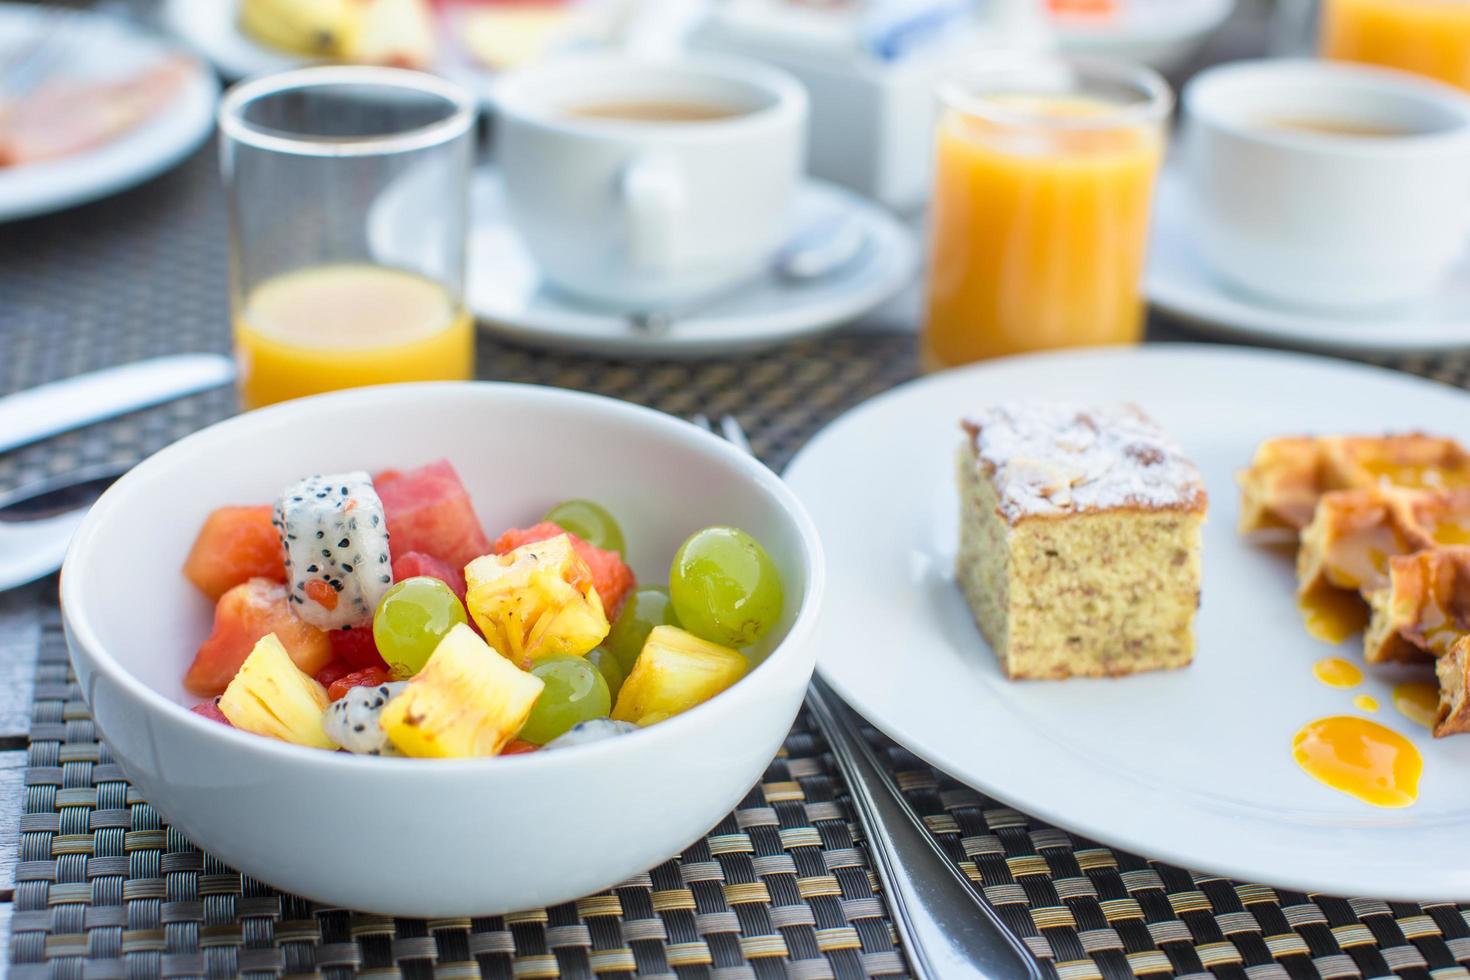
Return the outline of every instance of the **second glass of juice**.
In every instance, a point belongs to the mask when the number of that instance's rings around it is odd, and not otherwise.
[[[921,355],[930,370],[990,357],[1061,347],[1132,343],[1140,339],[1143,325],[1142,282],[1154,181],[1162,158],[1172,94],[1161,76],[1145,67],[1099,59],[1038,56],[1007,59],[954,74],[941,87],[942,108],[937,128],[930,267]]]
[[[363,67],[318,67],[283,73],[239,84],[227,94],[220,108],[221,156],[231,215],[231,298],[242,401],[247,408],[341,388],[395,382],[469,379],[474,373],[474,328],[463,302],[467,199],[476,103],[464,89],[430,75],[398,69]],[[412,233],[412,259],[386,264],[378,256],[410,250],[386,247],[385,235]]]

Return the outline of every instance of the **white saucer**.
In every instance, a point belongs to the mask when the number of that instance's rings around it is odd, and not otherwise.
[[[1300,623],[1291,558],[1238,536],[1236,474],[1262,439],[1290,432],[1470,431],[1470,393],[1377,367],[1295,353],[1204,345],[1150,345],[1013,357],[931,375],[864,402],[812,438],[787,469],[784,478],[808,507],[827,553],[828,581],[824,610],[813,638],[822,675],[863,716],[926,761],[1010,805],[1088,838],[1194,869],[1305,891],[1420,901],[1470,899],[1470,736],[1436,739],[1393,709],[1392,685],[1408,677],[1429,678],[1427,667],[1373,667],[1355,691],[1327,687],[1312,676],[1315,660],[1334,654],[1359,662],[1361,641],[1334,648],[1311,637]],[[1101,404],[1134,399],[1173,434],[1199,466],[1211,497],[1204,532],[1204,583],[1195,662],[1189,668],[1114,679],[1009,682],[1003,677],[952,576],[959,512],[953,469],[961,416],[1016,398]],[[1292,759],[1293,737],[1303,724],[1324,716],[1359,713],[1352,696],[1371,693],[1382,707],[1371,718],[1411,740],[1425,760],[1418,802],[1404,809],[1377,809],[1312,779]]]
[[[473,177],[466,291],[467,304],[487,332],[532,345],[622,357],[703,357],[759,348],[826,331],[861,316],[897,294],[915,274],[917,249],[911,232],[883,209],[834,184],[808,179],[800,189],[790,219],[791,233],[841,214],[859,223],[867,235],[865,245],[852,261],[822,278],[790,283],[771,273],[680,315],[658,330],[639,327],[629,315],[595,309],[547,287],[505,214],[502,182],[494,171],[481,171]],[[369,217],[369,238],[374,255],[385,264],[416,265],[414,258],[432,246],[415,204],[420,192],[411,175],[388,189],[375,204]]]
[[[1405,354],[1470,348],[1470,247],[1436,294],[1391,310],[1359,314],[1322,313],[1273,306],[1217,280],[1197,251],[1191,229],[1192,208],[1184,175],[1176,165],[1165,166],[1158,185],[1146,288],[1148,298],[1158,309],[1189,322],[1203,332],[1224,337],[1323,350]]]
[[[53,160],[0,168],[0,222],[43,214],[91,201],[126,189],[167,170],[194,151],[213,129],[218,85],[211,71],[196,61],[180,89],[150,117],[96,147]],[[114,19],[80,10],[68,13],[54,71],[59,76],[102,78],[130,73],[179,51],[174,47]],[[12,45],[22,45],[39,31],[48,30],[45,11],[30,4],[0,3],[0,61]]]

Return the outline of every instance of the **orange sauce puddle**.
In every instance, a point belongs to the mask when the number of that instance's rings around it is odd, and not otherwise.
[[[1392,693],[1394,706],[1402,715],[1415,723],[1427,728],[1432,728],[1437,717],[1439,702],[1439,692],[1436,684],[1425,681],[1414,681],[1399,684],[1395,686]]]
[[[1314,676],[1325,685],[1336,688],[1351,688],[1362,682],[1363,675],[1360,669],[1350,662],[1341,658],[1329,657],[1317,661],[1313,668]]]
[[[1366,712],[1377,712],[1379,709],[1379,702],[1374,698],[1365,694],[1360,694],[1354,697],[1353,703],[1358,710]]]
[[[1376,722],[1354,716],[1333,716],[1310,722],[1299,731],[1293,741],[1293,755],[1299,766],[1310,775],[1327,785],[1371,805],[1388,808],[1406,807],[1416,802],[1422,765],[1420,753],[1408,739]]]

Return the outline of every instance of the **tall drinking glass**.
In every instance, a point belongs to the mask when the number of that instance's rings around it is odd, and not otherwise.
[[[1144,316],[1141,291],[1152,191],[1165,143],[1164,126],[1173,98],[1161,76],[1145,67],[1096,59],[1026,55],[954,75],[941,86],[942,109],[937,131],[930,268],[921,352],[926,368],[937,369],[979,359],[1048,348],[1137,342]]]
[[[1415,72],[1470,90],[1470,3],[1465,0],[1324,0],[1321,13],[1320,48],[1323,57],[1378,65]]]
[[[424,73],[376,67],[315,67],[261,78],[234,86],[223,99],[219,114],[222,164],[230,211],[232,312],[243,402],[247,408],[344,387],[404,381],[468,379],[474,371],[474,329],[463,303],[468,178],[472,159],[473,98],[459,87]],[[411,232],[414,248],[393,248],[388,237]]]

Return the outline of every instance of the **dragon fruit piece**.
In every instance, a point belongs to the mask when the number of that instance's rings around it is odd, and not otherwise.
[[[273,521],[285,548],[292,607],[302,620],[321,629],[344,629],[371,624],[377,604],[392,583],[387,526],[380,500],[366,472],[356,472],[310,477],[288,487],[275,505]]]
[[[600,719],[591,719],[578,723],[564,733],[543,746],[543,750],[549,750],[573,747],[599,741],[638,730],[638,726],[629,722]]]
[[[408,686],[408,681],[386,683],[373,687],[355,687],[329,706],[322,721],[326,736],[350,753],[372,755],[395,754],[379,723],[380,716],[388,703]]]

